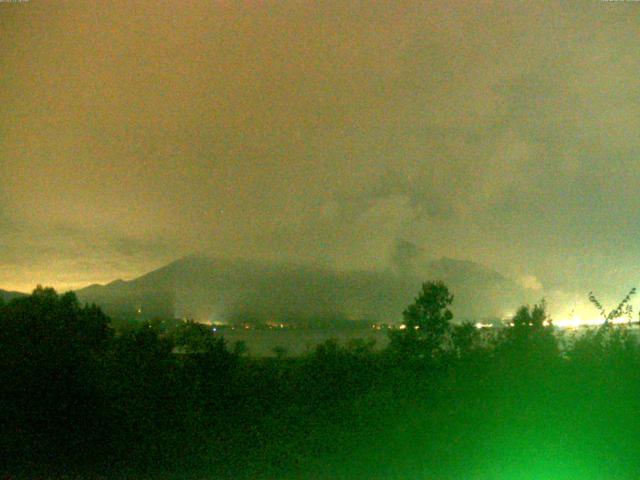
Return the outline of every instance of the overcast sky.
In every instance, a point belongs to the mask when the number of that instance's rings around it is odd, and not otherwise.
[[[536,289],[564,292],[606,291],[619,298],[640,281],[640,2],[351,1],[311,2],[159,2],[155,1],[69,2],[32,1],[0,4],[0,288],[28,290],[40,282],[62,289],[135,276],[188,253],[294,260],[345,269],[385,269],[392,263],[399,242],[413,242],[429,259],[444,256],[477,261]]]

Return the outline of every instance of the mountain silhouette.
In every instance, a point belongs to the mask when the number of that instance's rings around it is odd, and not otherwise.
[[[20,292],[0,290],[0,299],[5,302],[11,301],[12,299],[21,297],[27,295],[25,294]]]
[[[157,317],[193,318],[198,321],[282,321],[319,326],[354,320],[391,323],[401,321],[403,309],[413,300],[423,281],[435,279],[445,281],[455,296],[453,308],[457,320],[495,318],[527,301],[526,293],[518,284],[494,271],[473,262],[445,258],[427,263],[410,274],[401,274],[389,271],[353,271],[345,272],[314,266],[246,260],[234,260],[191,255],[130,281],[117,280],[106,285],[92,285],[76,292],[81,301],[98,304],[111,316],[136,316],[142,319]]]

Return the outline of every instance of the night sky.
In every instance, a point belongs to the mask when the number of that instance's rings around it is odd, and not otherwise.
[[[160,2],[154,1],[68,2],[32,1],[0,4],[0,288],[29,291],[37,282],[64,289],[136,276],[189,253],[293,261],[346,270],[390,268],[400,245],[411,245],[426,258],[450,257],[475,261],[511,277],[555,302],[595,291],[619,300],[631,286],[640,286],[640,3],[631,2],[412,2],[408,1],[254,2]]]

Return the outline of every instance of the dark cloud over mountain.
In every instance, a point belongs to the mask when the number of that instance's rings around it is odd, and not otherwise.
[[[426,260],[444,257],[474,260],[567,307],[593,289],[612,299],[640,281],[639,198],[640,118],[640,55],[637,50],[637,4],[633,2],[438,2],[408,1],[365,4],[357,2],[256,4],[123,2],[105,4],[28,2],[0,4],[0,34],[4,40],[0,69],[0,235],[0,286],[25,290],[40,282],[67,289],[120,277],[132,278],[192,251],[233,259],[246,258],[317,265],[330,270],[383,272],[398,267],[411,252],[397,243],[399,238],[423,248]]]

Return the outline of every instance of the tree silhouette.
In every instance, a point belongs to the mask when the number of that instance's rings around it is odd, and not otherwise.
[[[625,315],[628,319],[630,323],[633,313],[633,308],[630,303],[631,299],[636,293],[636,289],[634,286],[612,311],[611,310],[607,313],[601,303],[595,296],[593,292],[589,292],[588,298],[601,315],[604,321],[604,326],[609,325],[610,321]]]
[[[38,286],[31,295],[14,299],[0,309],[0,396],[3,407],[0,413],[0,426],[10,425],[14,434],[21,433],[15,438],[38,438],[31,451],[45,451],[49,455],[63,454],[73,452],[73,442],[82,442],[94,435],[100,421],[101,361],[112,337],[109,320],[97,306],[81,306],[73,292],[57,295],[55,289]]]
[[[454,355],[460,358],[465,358],[472,354],[479,352],[481,350],[483,338],[482,333],[472,322],[465,322],[461,324],[453,326],[451,333],[451,337]]]
[[[210,327],[206,325],[189,320],[178,326],[174,334],[175,344],[183,349],[184,353],[193,354],[209,354],[207,355],[217,354],[221,355],[227,353],[225,340],[220,336],[214,335]]]
[[[403,323],[400,330],[391,332],[390,341],[390,348],[405,355],[423,358],[434,358],[440,354],[444,348],[453,315],[449,307],[452,303],[454,298],[444,283],[440,281],[431,281],[423,283],[420,293],[412,304],[407,307],[403,313]]]
[[[506,352],[519,358],[522,363],[537,363],[559,357],[559,349],[557,340],[553,332],[552,322],[546,311],[546,304],[543,299],[540,303],[531,307],[527,305],[520,307],[512,318],[512,325],[504,329],[498,340],[498,351]]]

